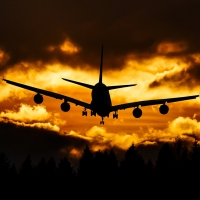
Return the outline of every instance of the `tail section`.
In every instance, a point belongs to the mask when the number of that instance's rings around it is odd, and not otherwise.
[[[84,83],[68,79],[62,78],[64,80],[75,84],[80,85],[84,87],[86,87],[92,89],[94,88],[94,86]],[[101,85],[102,83],[102,75],[103,61],[103,46],[102,44],[101,54],[100,67],[99,82]]]
[[[103,46],[102,44],[101,54],[100,67],[99,82],[101,84],[102,84],[102,80],[103,66]],[[137,84],[132,84],[128,85],[121,85],[111,86],[107,86],[107,89],[110,90],[121,88],[126,87],[134,86]]]
[[[63,80],[76,84],[80,85],[84,87],[91,88],[89,89],[94,89],[95,86],[80,82],[68,79],[62,78]],[[99,84],[102,84],[102,80],[103,66],[103,44],[102,47],[101,52],[100,67],[99,80]],[[110,90],[126,87],[134,86],[137,84],[131,84],[127,85],[121,85],[109,86],[105,87],[108,89],[106,90]]]
[[[102,84],[102,75],[103,61],[103,46],[102,44],[101,54],[100,67],[99,81],[100,84]]]

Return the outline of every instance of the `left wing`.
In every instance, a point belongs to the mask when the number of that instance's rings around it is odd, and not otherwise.
[[[9,84],[17,86],[28,90],[33,91],[37,93],[45,95],[51,97],[62,100],[63,98],[63,100],[68,101],[77,105],[79,105],[85,108],[91,109],[90,108],[90,104],[86,103],[76,99],[60,94],[56,93],[41,89],[26,85],[12,81],[6,79],[2,79],[5,81]]]
[[[170,103],[174,102],[187,100],[192,99],[196,99],[194,98],[199,97],[199,95],[195,95],[191,96],[188,96],[172,98],[161,99],[153,100],[140,101],[136,102],[128,103],[112,106],[111,111],[115,111],[129,108],[134,107],[143,106],[147,106],[161,104]]]

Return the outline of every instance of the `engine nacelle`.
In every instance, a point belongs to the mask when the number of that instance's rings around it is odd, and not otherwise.
[[[164,104],[160,106],[159,109],[160,113],[163,114],[167,114],[169,110],[169,107],[166,105]]]
[[[38,93],[38,95],[37,93],[34,97],[34,102],[37,104],[41,104],[43,101],[43,96],[42,95]]]
[[[142,110],[140,108],[136,108],[132,111],[134,112],[132,113],[135,118],[140,118],[142,115]]]
[[[70,104],[66,102],[63,102],[61,105],[61,110],[64,112],[68,112],[70,109]]]

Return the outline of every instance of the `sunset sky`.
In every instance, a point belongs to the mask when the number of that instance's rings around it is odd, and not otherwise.
[[[33,0],[0,0],[0,77],[61,94],[91,103],[91,90],[62,80],[62,77],[94,85],[98,82],[101,46],[104,45],[103,80],[105,85],[137,84],[137,86],[110,91],[113,105],[137,101],[161,98],[167,98],[199,94],[200,90],[200,1],[194,0],[170,0],[166,1],[152,0],[120,1],[90,0],[82,1],[76,0],[72,1],[62,0]],[[177,136],[189,141],[200,138],[200,98],[169,104],[170,111],[166,116],[159,113],[159,106],[142,107],[143,114],[141,118],[137,119],[132,116],[132,109],[120,110],[118,119],[105,118],[105,125],[100,125],[100,117],[82,116],[83,107],[71,105],[71,110],[67,113],[62,112],[60,108],[62,101],[44,96],[44,102],[40,105],[36,105],[33,100],[35,93],[0,81],[0,151],[5,151],[10,156],[14,156],[19,147],[12,148],[11,141],[14,134],[19,146],[25,143],[30,142],[25,148],[23,156],[31,152],[36,156],[35,149],[43,156],[58,155],[68,155],[72,157],[79,157],[86,143],[93,150],[103,149],[114,147],[125,151],[133,143],[137,145],[155,145],[161,142],[173,141]],[[42,138],[50,142],[46,144],[49,154],[45,151],[45,146],[36,148],[37,140],[31,143],[29,139],[34,137],[30,130],[36,131],[40,128],[36,136],[42,142]],[[64,141],[60,143],[60,139],[48,140],[52,135],[56,138],[60,138]],[[57,148],[50,148],[51,145]]]

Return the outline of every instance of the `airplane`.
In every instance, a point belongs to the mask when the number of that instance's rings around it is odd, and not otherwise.
[[[64,100],[60,107],[63,112],[67,112],[70,110],[70,106],[69,102],[83,107],[82,116],[87,116],[87,109],[91,111],[91,116],[96,116],[97,113],[101,118],[100,124],[104,124],[104,117],[109,117],[110,112],[113,112],[113,120],[114,118],[118,119],[118,110],[124,110],[128,108],[134,108],[132,113],[135,118],[140,118],[142,115],[142,111],[140,107],[161,104],[159,108],[160,113],[164,115],[168,113],[169,109],[168,105],[165,104],[175,102],[192,99],[199,97],[199,95],[186,96],[180,97],[160,99],[139,101],[127,103],[116,105],[113,106],[111,100],[109,92],[110,90],[127,87],[134,86],[137,84],[121,85],[107,86],[102,82],[103,64],[103,44],[101,50],[100,66],[99,81],[96,85],[91,85],[84,83],[64,78],[61,79],[88,88],[92,90],[92,98],[91,103],[87,103],[67,96],[53,92],[30,86],[2,78],[6,83],[26,89],[37,93],[34,97],[34,102],[37,104],[41,104],[43,101],[43,95],[49,96],[57,99]]]

